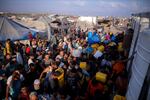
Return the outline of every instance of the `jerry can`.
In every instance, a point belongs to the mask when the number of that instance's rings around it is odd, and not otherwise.
[[[118,44],[118,51],[121,52],[123,51],[123,45],[122,47],[123,43],[121,42],[119,43]]]
[[[101,82],[105,83],[107,78],[107,74],[101,72],[97,72],[96,75],[96,80],[100,81]]]
[[[81,69],[86,69],[87,65],[87,63],[85,62],[80,62],[80,65],[79,65]]]
[[[98,47],[98,50],[101,52],[103,52],[105,49],[106,48],[102,45]]]
[[[99,44],[92,44],[91,47],[97,49],[99,46]]]
[[[113,99],[114,100],[125,100],[127,99],[123,96],[117,95],[115,95]]]
[[[61,68],[59,68],[55,70],[56,74],[54,75],[56,79],[57,77],[59,85],[61,88],[64,84],[64,70]]]

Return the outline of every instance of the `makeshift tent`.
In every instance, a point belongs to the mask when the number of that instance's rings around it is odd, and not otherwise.
[[[22,34],[22,32],[26,32],[30,29],[19,24],[14,21],[11,20],[6,17],[0,17],[0,40],[5,40],[9,38],[13,40],[14,40],[22,38],[21,32]]]
[[[36,31],[21,24],[6,17],[0,17],[0,40],[3,41],[7,40],[8,38],[12,40],[16,40],[20,39],[18,40],[22,39],[26,39],[29,37],[27,37],[29,32],[34,33],[39,32],[37,31]]]
[[[45,16],[41,16],[38,20],[42,22],[44,22],[44,24],[45,24],[47,28],[47,34],[48,32],[47,36],[48,34],[48,39],[49,41],[52,35],[51,24],[50,24],[52,16],[51,17],[49,16],[50,17]]]

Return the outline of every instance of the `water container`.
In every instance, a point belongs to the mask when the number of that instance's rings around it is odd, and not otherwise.
[[[56,70],[55,71],[56,76],[55,74],[54,77],[58,79],[59,86],[62,87],[64,86],[64,70],[61,68],[59,68]]]
[[[107,74],[101,72],[97,72],[96,75],[96,80],[100,81],[101,82],[105,83],[107,78]]]
[[[100,52],[104,52],[105,48],[103,45],[100,45],[98,48],[98,49]]]
[[[86,69],[87,65],[87,63],[85,62],[80,62],[80,68],[82,69]]]
[[[117,95],[115,95],[113,99],[114,100],[125,100],[127,99],[123,96]]]
[[[99,46],[99,44],[95,43],[97,44],[92,44],[91,47],[95,49],[97,49]]]

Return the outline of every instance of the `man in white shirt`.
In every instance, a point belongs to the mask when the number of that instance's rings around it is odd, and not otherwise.
[[[20,92],[21,86],[21,84],[24,79],[23,75],[21,74],[20,73],[17,69],[16,71],[14,71],[12,75],[8,78],[7,82],[6,93],[6,100],[8,100],[9,96],[12,100],[16,100],[17,99]]]
[[[34,60],[33,62],[34,58],[34,56],[35,55],[31,54],[28,60],[28,66],[32,63],[34,63]]]

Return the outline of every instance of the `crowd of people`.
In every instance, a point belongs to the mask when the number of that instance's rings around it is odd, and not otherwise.
[[[126,42],[129,41],[129,36],[124,33],[103,33],[99,32],[98,33],[96,29],[92,29],[91,32],[99,37],[99,42],[89,43],[88,38],[88,31],[85,32],[81,30],[77,31],[74,30],[67,34],[54,33],[50,40],[44,40],[40,39],[40,35],[37,39],[31,36],[30,37],[29,43],[22,43],[18,40],[14,42],[8,39],[3,46],[2,42],[0,45],[0,99],[13,100],[111,100],[116,95],[125,96],[128,80],[127,81],[126,61],[130,47],[130,44]],[[133,30],[130,29],[130,32],[133,33]]]

